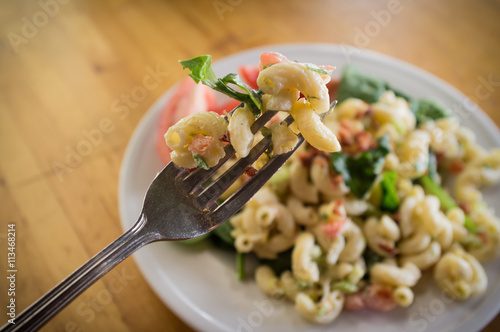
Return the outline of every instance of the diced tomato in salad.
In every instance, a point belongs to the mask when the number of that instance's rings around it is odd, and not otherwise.
[[[345,299],[344,308],[348,310],[357,310],[370,309],[385,312],[393,310],[396,306],[396,303],[392,295],[391,287],[377,284],[369,284],[362,290],[352,294],[348,294]]]
[[[254,89],[259,89],[258,85],[257,84],[257,79],[260,71],[259,66],[253,65],[244,65],[239,67],[239,74],[243,81],[247,84]]]
[[[189,146],[188,150],[193,153],[202,154],[207,151],[214,142],[215,140],[213,137],[207,136],[200,134],[198,134],[193,137]]]
[[[331,239],[335,238],[340,232],[346,221],[345,219],[343,220],[334,220],[329,222],[325,224],[320,227],[321,231],[324,232],[327,237]]]

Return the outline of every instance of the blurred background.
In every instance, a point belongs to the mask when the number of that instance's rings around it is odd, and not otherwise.
[[[311,42],[343,44],[377,51],[413,64],[449,82],[483,108],[498,126],[500,122],[500,61],[500,1],[365,0],[359,1],[296,0],[282,1],[218,0],[197,1],[65,0],[16,1],[0,0],[0,266],[6,272],[7,224],[16,223],[17,286],[16,301],[18,313],[122,233],[117,204],[118,174],[126,147],[135,127],[153,102],[186,74],[176,60],[210,53],[215,60],[248,48],[278,43]],[[127,259],[112,272],[94,285],[44,327],[43,331],[190,331],[189,327],[179,319],[162,303],[144,280],[132,259]],[[138,98],[130,99],[131,91],[141,84],[148,73],[156,81]],[[6,304],[6,280],[3,276],[0,282],[2,309]],[[498,316],[484,331],[499,331],[500,320]],[[73,153],[79,147],[87,152],[81,155]],[[82,148],[82,140],[92,142]],[[2,312],[0,324],[7,322]],[[102,134],[92,136],[98,128]]]

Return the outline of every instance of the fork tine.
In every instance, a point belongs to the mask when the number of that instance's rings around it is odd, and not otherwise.
[[[235,154],[234,148],[230,144],[225,146],[225,156],[221,159],[217,165],[207,170],[201,169],[203,168],[198,168],[190,173],[184,177],[183,174],[185,173],[180,173],[184,186],[189,193],[195,190],[200,187],[207,180],[229,159]],[[262,126],[266,124],[273,116],[277,114],[277,111],[266,111],[252,124],[251,129],[252,133],[254,134],[258,132]],[[239,107],[241,107],[241,104],[234,109],[229,113],[231,114]]]
[[[245,168],[253,164],[270,145],[272,139],[268,136],[263,138],[250,152],[248,156],[237,161],[234,165],[202,192],[198,198],[198,201],[202,207],[206,207],[216,200],[221,195],[244,173]],[[290,115],[281,122],[290,125],[294,120],[292,115]],[[300,134],[299,141],[293,151],[302,143],[303,139]],[[282,162],[283,164],[288,158],[288,154]],[[266,121],[262,123],[268,122]]]
[[[228,160],[235,155],[235,149],[229,144],[224,147],[225,153],[224,157],[218,162],[218,164],[206,170],[200,167],[199,167],[190,173],[182,179],[178,179],[183,182],[183,186],[189,193],[199,187],[207,180]]]
[[[213,202],[235,182],[244,172],[245,168],[253,164],[271,144],[271,137],[264,137],[258,144],[253,147],[248,156],[239,160],[234,164],[223,174],[207,187],[199,196],[197,200],[202,208],[205,208]]]
[[[287,153],[274,156],[271,160],[266,163],[252,178],[246,182],[234,193],[213,211],[212,216],[215,223],[220,224],[226,221],[246,204],[253,196],[276,172],[301,145],[304,141],[303,135],[299,134],[297,143],[293,149]],[[322,121],[333,109],[337,103],[336,99],[330,105],[330,110],[320,116]],[[293,117],[290,114],[283,122],[289,125],[294,121]]]
[[[299,139],[293,150],[287,153],[275,156],[260,169],[251,179],[246,182],[232,195],[214,210],[212,216],[217,223],[221,223],[227,220],[243,206],[275,173],[288,159],[299,147],[304,142],[304,138],[299,133],[298,137]]]
[[[253,134],[257,133],[263,125],[265,125],[272,117],[278,113],[278,111],[275,111],[269,110],[265,112],[252,124],[251,129],[251,130]]]

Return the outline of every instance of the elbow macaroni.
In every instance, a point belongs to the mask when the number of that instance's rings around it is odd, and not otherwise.
[[[215,166],[224,155],[224,149],[222,141],[219,139],[227,132],[227,123],[223,117],[213,112],[199,112],[182,119],[176,124],[169,128],[165,136],[166,143],[172,150],[171,156],[174,163],[182,167],[189,168],[194,168],[198,166],[193,157],[193,151],[190,149],[193,138],[199,135],[210,138],[212,142],[205,149],[199,149],[198,153],[209,167]]]
[[[251,131],[251,126],[255,121],[255,117],[247,105],[243,106],[245,107],[240,107],[235,110],[230,119],[228,127],[228,131],[230,135],[230,141],[237,154],[241,158],[246,157],[249,153],[253,145],[254,135]]]
[[[437,264],[434,273],[435,280],[441,289],[449,296],[462,300],[485,293],[487,282],[487,277],[483,268],[475,258],[459,247],[456,247],[443,256]]]

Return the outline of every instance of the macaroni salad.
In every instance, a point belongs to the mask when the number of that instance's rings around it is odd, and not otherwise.
[[[384,311],[410,306],[414,300],[413,288],[427,270],[431,272],[440,289],[452,299],[463,300],[485,293],[488,278],[481,263],[497,256],[500,239],[500,221],[483,200],[479,187],[500,182],[500,149],[486,150],[476,142],[474,133],[459,124],[446,108],[432,101],[412,99],[385,83],[363,75],[351,66],[345,68],[340,82],[330,82],[332,67],[293,62],[276,53],[263,53],[254,82],[243,82],[238,75],[216,79],[212,72],[202,76],[196,67],[210,68],[210,62],[199,57],[181,63],[190,70],[193,78],[244,103],[229,116],[229,121],[214,112],[195,113],[172,126],[165,135],[174,163],[187,168],[214,166],[224,155],[225,140],[232,144],[239,158],[246,156],[261,133],[252,134],[249,127],[262,112],[274,110],[293,115],[295,121],[289,128],[276,118],[269,122],[267,134],[272,135],[272,150],[254,164],[256,170],[274,155],[289,152],[295,145],[299,131],[307,141],[240,212],[214,232],[214,236],[234,246],[240,259],[243,254],[257,255],[261,263],[254,273],[257,286],[270,297],[286,297],[306,320],[320,324],[332,323],[343,310],[370,309]],[[226,198],[251,174],[243,177],[224,194]],[[442,186],[452,179],[454,183],[451,194]],[[332,111],[329,104],[334,98],[340,102]],[[236,85],[241,89],[233,90],[226,83]],[[330,112],[322,122],[319,115]]]

